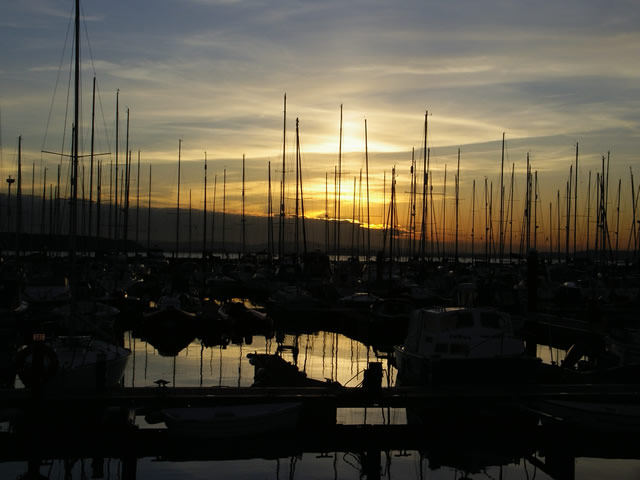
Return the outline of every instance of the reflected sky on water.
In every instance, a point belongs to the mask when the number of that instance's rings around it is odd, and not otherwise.
[[[199,479],[222,478],[255,479],[371,479],[376,478],[399,479],[547,479],[554,478],[539,468],[535,461],[546,461],[538,449],[520,457],[491,450],[480,442],[471,449],[448,444],[441,452],[426,452],[393,450],[360,454],[349,452],[307,452],[278,458],[193,461],[173,461],[167,458],[140,458],[135,465],[136,479]],[[328,332],[296,334],[277,334],[271,338],[260,336],[246,337],[239,343],[223,341],[224,345],[206,346],[195,336],[176,356],[161,356],[153,345],[128,331],[124,337],[125,345],[134,352],[124,377],[125,386],[157,388],[154,382],[160,379],[170,382],[166,388],[209,386],[250,387],[254,380],[254,367],[246,356],[250,353],[274,354],[279,351],[284,359],[295,365],[313,379],[327,379],[355,387],[362,383],[366,366],[370,362],[379,361],[383,363],[383,386],[395,386],[396,370],[389,363],[384,353],[379,357],[374,349],[340,334]],[[103,478],[108,479],[125,479],[123,460],[107,459],[96,463],[89,459],[67,461],[45,460],[39,469],[44,478],[61,479]],[[640,461],[579,458],[572,462],[576,479],[596,479],[610,477],[621,479],[639,478]],[[348,425],[375,424],[406,424],[407,418],[404,409],[360,408],[344,408],[337,411],[337,423]],[[0,462],[0,477],[14,479],[27,471],[27,462]],[[539,354],[549,361],[556,361],[561,352],[540,350]],[[163,425],[147,425],[142,416],[137,416],[136,422],[140,428],[156,428]],[[425,427],[425,436],[431,439],[438,434]]]

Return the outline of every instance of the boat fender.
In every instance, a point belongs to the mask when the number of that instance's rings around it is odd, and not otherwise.
[[[33,357],[35,348],[41,349],[42,355],[42,368],[41,377],[43,382],[52,377],[57,373],[59,366],[57,355],[53,348],[46,344],[41,343],[36,347],[32,344],[21,348],[16,354],[16,358],[17,374],[26,387],[30,387],[33,383]]]

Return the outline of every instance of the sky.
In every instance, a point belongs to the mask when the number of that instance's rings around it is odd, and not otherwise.
[[[219,197],[226,168],[228,209],[239,212],[243,153],[246,158],[246,211],[260,215],[266,211],[268,161],[271,166],[275,210],[282,172],[284,93],[287,97],[285,182],[289,208],[295,192],[295,121],[298,117],[305,204],[309,216],[324,216],[326,188],[333,193],[334,169],[338,164],[341,104],[343,111],[342,170],[342,217],[351,217],[354,182],[360,199],[360,170],[366,171],[364,122],[366,118],[370,189],[376,223],[382,223],[382,193],[389,195],[391,169],[396,165],[398,205],[408,200],[412,147],[421,172],[425,114],[428,110],[428,138],[433,189],[452,211],[457,152],[460,148],[460,200],[467,224],[472,208],[472,183],[476,181],[476,201],[481,204],[485,179],[498,197],[501,168],[501,140],[505,133],[505,179],[515,170],[514,198],[522,204],[527,153],[539,178],[540,211],[557,210],[557,197],[566,202],[566,183],[579,144],[579,206],[585,209],[590,170],[593,190],[603,156],[610,156],[610,203],[621,179],[621,215],[629,218],[632,202],[630,167],[637,170],[640,133],[640,4],[635,1],[402,1],[318,1],[203,0],[114,2],[82,1],[82,144],[85,155],[89,150],[92,77],[97,77],[96,148],[105,167],[114,162],[116,94],[119,90],[120,163],[124,157],[127,108],[130,116],[129,146],[135,161],[140,150],[142,192],[146,192],[151,164],[153,204],[171,205],[176,202],[178,146],[181,139],[181,205],[188,204],[190,189],[194,208],[202,208],[205,151],[208,164],[208,202],[212,202],[214,176]],[[0,110],[3,176],[16,175],[18,135],[23,137],[23,164],[36,169],[35,184],[41,186],[43,167],[47,167],[49,184],[60,158],[40,151],[69,151],[72,107],[66,107],[73,32],[72,0],[27,0],[3,3],[0,18]],[[87,157],[81,161],[89,177]]]

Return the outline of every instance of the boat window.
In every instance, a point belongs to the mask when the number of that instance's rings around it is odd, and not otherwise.
[[[435,352],[438,353],[447,353],[448,351],[448,344],[444,343],[437,343],[435,346]]]
[[[504,327],[504,321],[502,317],[496,313],[492,312],[482,312],[480,316],[481,324],[483,327],[496,329],[500,329]]]
[[[473,314],[469,311],[465,311],[463,312],[459,312],[457,315],[456,328],[460,329],[461,328],[468,328],[474,326]]]
[[[461,354],[468,355],[469,353],[469,346],[466,344],[451,344],[450,347],[450,352],[453,354]]]

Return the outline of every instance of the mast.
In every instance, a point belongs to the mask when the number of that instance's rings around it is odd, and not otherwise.
[[[44,236],[46,231],[45,229],[46,213],[46,184],[47,172],[48,168],[46,166],[44,169],[43,190],[41,210],[41,215],[40,234]]]
[[[152,166],[150,163],[149,168],[149,173],[148,192],[147,227],[147,254],[149,254],[151,247],[151,210],[152,188]]]
[[[225,235],[226,231],[226,174],[226,167],[223,171],[223,201],[222,224],[222,252],[226,255]]]
[[[620,209],[621,187],[621,179],[619,179],[617,199],[617,203],[616,226],[616,231],[615,256],[614,258],[616,263],[618,261],[619,243],[619,235],[620,213]]]
[[[246,252],[246,229],[245,224],[246,226],[245,213],[245,154],[243,154],[242,161],[242,190],[241,194],[242,198],[242,213],[241,217],[242,237],[242,254],[244,255]]]
[[[446,259],[446,247],[447,249],[446,240],[447,231],[446,220],[446,198],[447,176],[447,166],[445,163],[444,176],[443,194],[442,209],[442,240],[443,238],[442,247],[442,260],[445,261]]]
[[[204,198],[203,229],[202,257],[203,259],[206,258],[207,229],[207,154],[205,150],[204,155]]]
[[[573,244],[573,251],[574,259],[576,258],[577,248],[577,211],[578,189],[578,143],[576,143],[575,168],[574,203],[574,213],[573,217],[574,221]]]
[[[365,160],[366,178],[367,200],[367,249],[366,258],[369,262],[371,254],[370,229],[370,202],[369,179],[369,169],[368,146],[367,125],[367,121],[365,118]]]
[[[627,248],[627,258],[630,250],[630,243],[633,239],[634,245],[634,250],[637,243],[636,217],[636,205],[635,192],[634,179],[633,172],[631,166],[629,168],[630,172],[631,192],[632,218],[632,222],[630,232],[629,240]],[[635,254],[632,259],[635,260]]]
[[[509,228],[510,232],[509,233],[509,261],[511,262],[513,258],[513,213],[514,191],[515,167],[515,163],[512,163],[512,169],[510,187],[510,197]]]
[[[489,244],[488,240],[489,232],[488,206],[488,187],[487,178],[485,175],[484,180],[484,197],[485,209],[484,207],[485,213],[485,233],[484,238],[485,244],[484,248],[485,260],[488,264],[489,260]]]
[[[191,258],[192,250],[192,190],[190,187],[189,192],[189,199],[188,222],[188,254],[189,258]]]
[[[422,212],[420,248],[420,256],[423,263],[425,259],[428,213],[427,196],[428,178],[427,155],[427,141],[428,111],[425,112],[424,131],[423,162],[423,177],[422,200]]]
[[[271,163],[269,160],[268,165],[268,202],[267,225],[267,232],[268,254],[270,259],[274,258],[273,257],[274,242],[273,235],[273,215],[272,196],[271,167]]]
[[[535,171],[534,174],[534,195],[533,193],[534,199],[534,234],[533,232],[534,237],[533,246],[534,250],[537,250],[537,233],[538,229],[537,218],[538,191],[538,186],[537,171]]]
[[[560,191],[561,190],[557,189],[556,210],[556,258],[558,263],[562,262],[561,261],[561,226],[560,203]]]
[[[296,133],[297,155],[297,166],[299,181],[300,197],[301,218],[302,224],[303,250],[304,255],[307,256],[307,245],[306,226],[304,204],[303,184],[302,177],[302,164],[299,138],[298,127],[298,119],[296,119]]]
[[[35,197],[35,162],[32,162],[31,191],[31,197],[30,214],[31,218],[30,227],[30,233],[33,234],[35,233],[34,225],[35,217],[35,209],[34,205]]]
[[[340,252],[340,241],[341,243],[340,234],[341,210],[341,188],[342,166],[342,147],[343,125],[343,106],[341,103],[340,108],[340,118],[339,141],[338,171],[337,178],[338,187],[337,204],[337,213],[336,236],[337,240],[336,245],[336,260],[340,259],[339,258]]]
[[[353,181],[353,191],[352,210],[351,241],[351,257],[354,258],[356,257],[356,250],[355,246],[356,242],[356,187],[357,178],[358,177],[354,176]]]
[[[285,211],[285,180],[286,166],[285,162],[286,156],[286,94],[285,92],[284,99],[283,128],[283,138],[282,161],[282,176],[280,188],[280,206],[279,229],[279,235],[278,252],[279,260],[282,260],[284,253],[284,239]]]
[[[392,169],[391,182],[391,196],[389,208],[390,228],[390,234],[389,238],[390,250],[389,273],[389,281],[390,287],[392,283],[393,263],[393,254],[395,217],[395,177],[396,179],[395,170],[395,165]]]
[[[89,238],[91,238],[93,233],[92,221],[93,207],[93,189],[94,167],[94,156],[95,134],[95,98],[96,78],[94,74],[93,80],[92,95],[91,131],[90,156],[90,171],[89,194],[89,203],[88,222],[89,226],[88,233]]]
[[[328,198],[328,172],[325,171],[325,251],[328,255],[329,249],[329,241],[330,237],[329,228],[329,221]]]
[[[503,261],[504,247],[504,185],[503,181],[504,175],[504,162],[505,140],[505,133],[504,131],[502,137],[501,162],[500,185],[500,195],[499,234],[499,262],[502,263]]]
[[[415,251],[415,241],[416,219],[416,173],[415,148],[412,146],[412,152],[411,167],[410,171],[411,175],[410,180],[410,203],[409,212],[410,216],[409,221],[409,258],[413,258]]]
[[[136,229],[135,234],[136,250],[136,254],[138,253],[139,231],[139,221],[140,199],[140,149],[138,149],[137,160],[137,175],[136,198]]]
[[[16,257],[18,257],[21,249],[22,220],[22,136],[18,136],[18,167],[17,178],[16,201],[16,244],[15,251]]]
[[[180,223],[179,219],[180,215],[180,194],[181,162],[181,151],[182,139],[179,139],[178,165],[177,186],[176,216],[176,240],[174,257],[177,258],[179,251],[179,243]]]
[[[457,170],[455,186],[455,196],[456,194],[455,203],[455,263],[458,263],[458,251],[459,217],[459,186],[460,164],[460,149],[458,149],[458,153]]]
[[[75,53],[74,92],[74,124],[73,147],[71,190],[70,223],[70,249],[69,253],[72,272],[72,277],[74,276],[76,240],[77,226],[77,188],[79,136],[79,100],[80,78],[80,1],[76,0],[75,5]],[[72,282],[72,289],[76,286]]]
[[[96,202],[96,250],[100,242],[101,228],[101,204],[102,182],[102,161],[98,161],[97,169],[97,173]]]
[[[119,148],[119,88],[116,95],[116,122],[115,145],[115,175],[114,173],[115,180],[111,179],[114,185],[114,199],[113,197],[114,209],[113,238],[117,250],[118,236],[118,170],[119,164],[118,160]]]
[[[297,257],[299,254],[299,152],[299,120],[300,119],[296,118],[296,133],[295,160],[296,158],[295,173],[296,177],[295,184],[295,210],[294,237],[295,253]]]
[[[128,256],[128,238],[129,226],[130,186],[131,158],[131,152],[129,149],[129,140],[130,112],[128,107],[127,109],[126,138],[126,146],[125,150],[126,154],[125,167],[124,204],[125,202],[124,211],[123,243],[123,250],[125,257]]]
[[[476,183],[474,178],[472,186],[472,214],[471,237],[471,263],[473,264],[475,261],[475,211],[476,189]]]
[[[567,182],[567,201],[566,210],[567,214],[566,225],[565,251],[566,261],[569,262],[569,242],[570,236],[571,214],[571,199],[573,176],[573,165],[570,166],[569,178]]]
[[[588,180],[587,203],[587,211],[586,234],[586,255],[587,259],[589,258],[590,246],[590,206],[591,200],[590,202],[591,192],[591,170],[589,170]],[[634,225],[635,223],[635,215],[634,217]],[[633,191],[632,194],[633,196]]]
[[[214,251],[215,243],[215,228],[216,210],[216,206],[217,184],[217,173],[214,176],[214,189],[212,205],[212,219],[211,240],[211,244],[212,252]]]

